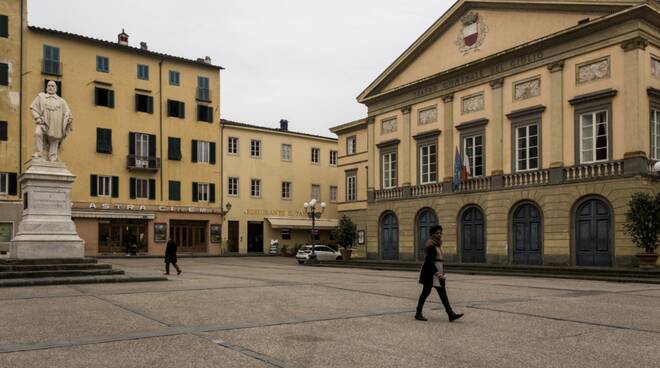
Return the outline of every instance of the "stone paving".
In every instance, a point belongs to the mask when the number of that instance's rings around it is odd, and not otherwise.
[[[248,258],[181,258],[182,276],[170,276],[169,282],[0,288],[0,367],[7,367],[299,367],[657,367],[660,361],[660,285],[496,276],[448,275],[448,292],[455,310],[466,314],[460,321],[448,323],[435,292],[424,310],[429,322],[414,321],[413,316],[419,289],[416,272],[301,267],[291,258]],[[160,259],[125,258],[102,261],[135,275],[159,275],[164,267]]]

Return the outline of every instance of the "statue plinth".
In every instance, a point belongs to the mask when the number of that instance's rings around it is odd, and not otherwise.
[[[78,235],[71,217],[71,208],[70,193],[75,177],[67,169],[63,162],[57,161],[48,161],[41,159],[33,159],[28,162],[28,170],[19,177],[23,195],[23,212],[16,236],[12,239],[10,247],[10,258],[15,259],[72,258],[84,258],[84,242]]]

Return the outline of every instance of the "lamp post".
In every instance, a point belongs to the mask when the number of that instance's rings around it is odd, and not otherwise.
[[[325,202],[320,202],[320,210],[317,211],[316,204],[317,206],[317,200],[313,198],[310,202],[306,202],[303,206],[307,215],[312,221],[312,252],[306,263],[319,263],[316,257],[315,248],[315,219],[320,218],[326,206]]]

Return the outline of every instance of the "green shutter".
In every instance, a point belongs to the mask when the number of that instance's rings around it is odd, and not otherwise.
[[[198,187],[197,182],[193,182],[192,185],[192,200],[193,202],[197,202],[198,200]]]
[[[114,108],[114,91],[112,90],[108,90],[108,107]]]
[[[210,142],[209,145],[210,146],[209,153],[209,162],[212,166],[213,165],[216,163],[216,146],[215,142]]]
[[[98,180],[98,179],[97,175],[92,174],[91,176],[90,174],[90,196],[95,197],[98,195],[97,190],[98,184],[97,186]]]
[[[214,183],[210,183],[209,186],[209,201],[210,203],[214,203],[215,201],[215,185]]]
[[[147,96],[147,112],[153,114],[153,96]]]
[[[183,119],[185,118],[185,104],[183,102],[179,102],[179,117]]]
[[[4,15],[0,15],[0,37],[3,37],[8,38],[8,16]]]
[[[191,149],[191,162],[196,163],[197,161],[197,140],[192,140]]]
[[[112,176],[112,189],[111,194],[113,198],[118,198],[119,194],[119,177],[117,176]]]
[[[131,177],[130,180],[130,189],[129,191],[130,199],[135,199],[136,197],[136,178]]]
[[[151,200],[155,200],[156,188],[155,183],[155,179],[149,179],[148,183],[149,185],[149,199]]]

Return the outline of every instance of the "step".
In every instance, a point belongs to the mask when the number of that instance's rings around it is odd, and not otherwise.
[[[61,264],[84,264],[97,263],[99,260],[92,258],[80,258],[68,259],[64,258],[60,259],[52,259],[0,259],[0,265],[38,265]]]
[[[83,263],[81,264],[54,264],[32,265],[26,265],[22,264],[18,265],[6,265],[0,264],[0,272],[21,271],[35,271],[58,270],[88,270],[107,269],[111,269],[113,265],[107,264]]]
[[[107,276],[94,276],[72,277],[52,277],[30,278],[8,279],[0,279],[0,287],[20,287],[31,286],[54,285],[83,284],[100,283],[117,283],[140,282],[167,281],[167,277],[157,276],[150,276],[146,277],[142,276],[114,275]]]
[[[23,272],[19,271],[4,272],[0,272],[0,280],[11,279],[16,279],[54,277],[54,278],[61,277],[78,277],[93,276],[116,275],[123,275],[124,271],[121,270],[105,269],[99,270],[72,270],[50,271],[27,271]]]

